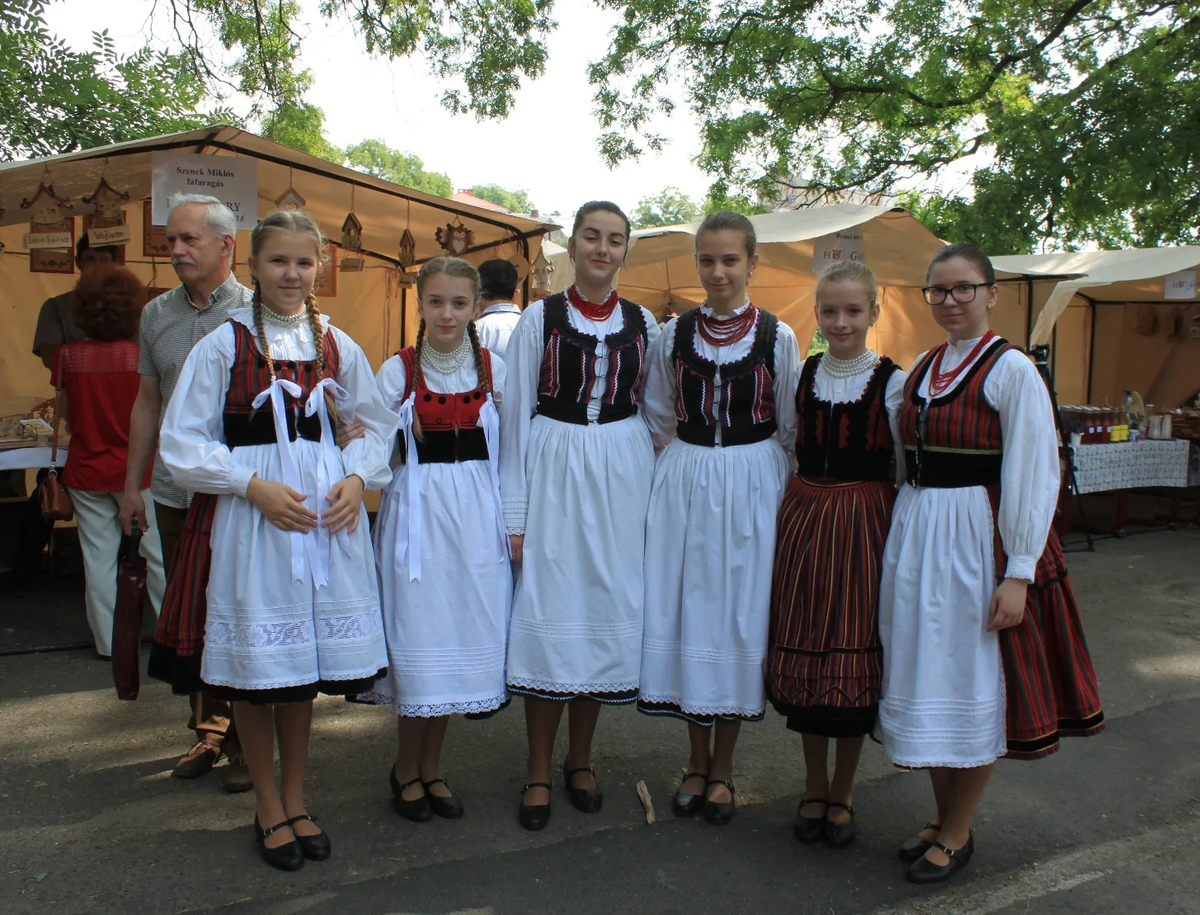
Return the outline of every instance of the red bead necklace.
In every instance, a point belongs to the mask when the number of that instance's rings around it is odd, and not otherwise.
[[[619,298],[617,291],[612,289],[602,303],[596,304],[585,298],[573,284],[566,291],[567,300],[573,306],[588,320],[597,323],[607,320],[612,314],[618,304]]]
[[[943,357],[948,348],[948,343],[942,345],[935,358],[931,368],[929,384],[929,391],[931,398],[939,397],[948,390],[963,371],[973,364],[979,354],[996,335],[994,331],[989,330],[978,342],[967,357],[953,370],[946,372],[941,371]]]
[[[758,312],[757,306],[749,305],[740,313],[724,320],[719,320],[715,317],[710,317],[701,310],[697,312],[696,327],[702,338],[711,345],[719,347],[732,345],[746,336],[755,325]]]

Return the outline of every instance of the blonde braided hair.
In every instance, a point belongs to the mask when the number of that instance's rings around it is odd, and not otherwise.
[[[325,241],[318,224],[310,215],[301,210],[275,211],[263,218],[251,233],[251,254],[257,258],[267,236],[273,232],[285,231],[307,236],[314,244],[319,269],[327,266],[328,260]],[[316,376],[314,383],[324,379],[327,371],[327,356],[320,312],[315,295],[311,291],[305,299],[316,358]],[[260,345],[267,360],[272,381],[276,378],[274,364],[265,332],[262,297],[256,277],[253,303],[255,323]],[[325,394],[331,420],[335,425],[338,421],[336,401],[327,388]]]

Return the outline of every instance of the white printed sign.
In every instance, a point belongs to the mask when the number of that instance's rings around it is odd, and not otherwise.
[[[1189,300],[1197,297],[1197,271],[1195,267],[1167,275],[1164,279],[1164,299],[1171,300]]]
[[[98,247],[128,244],[132,238],[128,226],[113,226],[115,227],[94,228],[88,231],[89,246]]]
[[[252,230],[257,221],[257,161],[251,158],[175,153],[153,153],[152,162],[152,224],[158,226],[165,225],[169,214],[168,199],[175,194],[194,194],[214,196],[224,202],[236,216],[239,230]]]
[[[856,261],[864,261],[863,236],[860,231],[851,231],[837,232],[818,238],[814,241],[813,256],[813,273],[818,275],[831,265],[845,260]]]
[[[27,250],[48,249],[70,249],[73,245],[73,237],[70,231],[64,232],[37,232],[25,233],[23,237],[23,245]]]

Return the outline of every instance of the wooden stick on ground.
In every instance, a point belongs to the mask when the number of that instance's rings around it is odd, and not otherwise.
[[[656,821],[656,817],[652,800],[646,784],[644,780],[639,780],[636,785],[636,791],[639,799],[645,811],[647,825],[653,825]]]

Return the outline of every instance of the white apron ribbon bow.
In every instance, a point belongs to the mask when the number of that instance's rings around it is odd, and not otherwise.
[[[347,400],[348,393],[333,378],[323,378],[311,391],[306,404],[305,415],[311,418],[315,413],[319,418],[321,433],[321,444],[325,459],[318,462],[317,501],[319,515],[328,509],[328,493],[335,481],[329,468],[341,468],[343,464],[341,452],[337,445],[328,410],[326,389],[332,391],[335,401],[340,404]],[[315,585],[318,589],[328,584],[332,538],[328,527],[320,526],[315,533],[317,540],[316,559],[313,576]],[[344,528],[337,534],[339,543],[345,553],[349,553],[348,531]]]
[[[500,427],[500,418],[491,393],[489,392],[479,414],[479,425],[483,428],[488,452],[489,471],[491,479],[498,534],[504,549],[501,562],[511,559],[511,544],[503,518],[503,505],[501,496],[498,466]]]
[[[277,441],[277,449],[280,460],[285,485],[297,492],[304,493],[299,471],[291,446],[285,412],[284,392],[298,399],[303,393],[300,386],[291,381],[277,377],[272,379],[268,388],[257,395],[252,402],[253,409],[259,409],[270,398]],[[315,540],[300,532],[294,531],[290,533],[292,580],[298,582],[304,578],[304,552],[308,551],[310,563],[315,567]]]
[[[419,581],[421,574],[420,547],[420,524],[418,474],[419,459],[414,431],[415,404],[416,396],[414,391],[401,405],[398,411],[401,429],[405,435],[406,451],[406,464],[401,493],[401,516],[398,527],[395,555],[396,566],[403,569],[407,563],[410,581]]]

